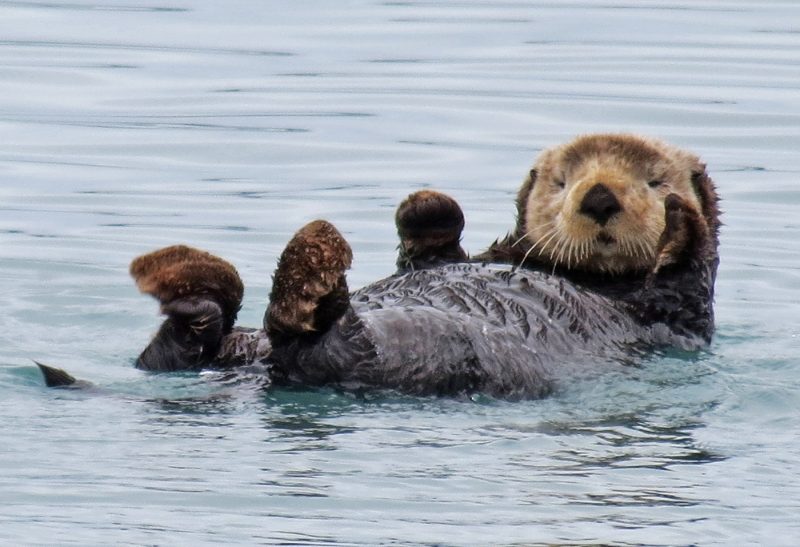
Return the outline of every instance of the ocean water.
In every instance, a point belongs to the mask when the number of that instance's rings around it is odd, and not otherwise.
[[[796,545],[800,540],[800,214],[800,4],[790,0],[554,1],[514,0],[402,1],[0,0],[0,544],[111,545],[297,544],[308,545],[510,545],[555,544],[688,545]],[[539,151],[585,132],[627,131],[657,136],[702,155],[723,197],[724,223],[716,304],[718,332],[710,349],[697,355],[657,355],[638,368],[581,379],[546,400],[516,403],[379,396],[356,397],[331,391],[261,391],[245,386],[220,386],[199,375],[148,375],[133,369],[133,361],[160,323],[156,302],[137,293],[126,272],[133,256],[179,241],[217,253],[236,264],[247,288],[240,324],[259,326],[278,254],[297,227],[317,217],[335,222],[354,248],[353,289],[392,273],[395,254],[394,207],[412,190],[433,186],[458,198],[467,216],[464,246],[475,253],[512,227],[515,190]],[[56,365],[97,384],[96,391],[46,390],[32,358]]]

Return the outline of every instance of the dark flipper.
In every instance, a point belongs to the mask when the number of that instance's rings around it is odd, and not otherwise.
[[[395,218],[400,241],[397,265],[400,271],[423,269],[454,262],[467,261],[467,255],[460,245],[461,234],[464,227],[464,215],[459,205],[453,198],[438,192],[427,190],[422,190],[409,195],[398,207]]]
[[[274,275],[270,301],[264,317],[264,326],[273,345],[285,343],[298,336],[324,332],[345,313],[349,306],[349,295],[345,274],[352,261],[352,252],[350,246],[334,226],[324,220],[316,220],[301,228],[289,242],[281,255]]]
[[[63,370],[48,366],[36,361],[33,362],[38,366],[44,377],[45,383],[47,387],[79,387],[79,381]]]

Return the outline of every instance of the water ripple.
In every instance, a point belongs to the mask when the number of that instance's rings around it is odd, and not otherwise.
[[[0,2],[5,32],[0,44],[0,309],[0,409],[3,419],[1,543],[238,544],[621,544],[790,544],[798,535],[798,382],[800,267],[797,176],[800,145],[800,34],[791,24],[800,14],[795,3],[776,0],[748,4],[732,0],[649,2],[487,0],[309,3],[70,0]],[[710,350],[696,355],[662,353],[642,364],[570,382],[544,401],[509,403],[482,398],[458,401],[314,390],[262,390],[257,382],[225,384],[207,375],[149,375],[133,369],[133,361],[161,322],[157,302],[138,294],[126,270],[133,256],[178,241],[207,249],[235,263],[247,288],[239,317],[243,325],[260,325],[275,263],[288,238],[303,223],[322,216],[336,223],[355,250],[349,283],[354,288],[392,272],[396,252],[395,205],[413,190],[434,187],[456,196],[466,212],[465,247],[476,253],[513,226],[515,192],[538,152],[577,133],[627,130],[661,137],[700,153],[723,196],[722,260],[716,294],[717,334]],[[90,391],[47,391],[31,358],[52,363],[96,384]]]

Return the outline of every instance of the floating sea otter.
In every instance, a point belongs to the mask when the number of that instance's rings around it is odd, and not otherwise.
[[[589,135],[542,153],[517,197],[518,223],[513,233],[470,260],[459,244],[464,221],[460,206],[448,196],[426,190],[413,194],[399,206],[396,219],[401,241],[397,274],[350,293],[344,276],[353,258],[349,245],[332,225],[318,219],[296,232],[279,259],[262,330],[233,327],[243,292],[241,281],[232,265],[210,254],[184,246],[169,247],[135,259],[130,272],[141,290],[156,297],[168,318],[136,362],[139,368],[156,371],[235,367],[254,362],[265,363],[272,382],[277,385],[334,386],[346,389],[383,388],[419,395],[454,395],[482,393],[505,399],[545,396],[565,373],[605,360],[626,362],[640,351],[668,347],[698,349],[709,343],[713,330],[713,289],[718,260],[718,207],[714,186],[697,157],[656,140],[628,135]]]

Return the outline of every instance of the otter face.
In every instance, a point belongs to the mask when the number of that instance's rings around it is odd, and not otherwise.
[[[696,156],[656,140],[629,135],[588,135],[542,153],[518,197],[520,212],[520,234],[530,247],[527,255],[560,268],[615,274],[644,271],[654,267],[659,239],[665,227],[665,199],[670,194],[677,194],[698,212],[702,206],[692,183],[693,173],[703,173],[704,167]]]

